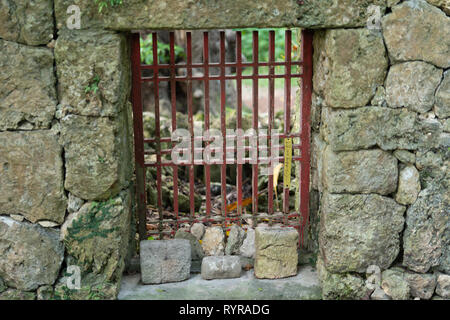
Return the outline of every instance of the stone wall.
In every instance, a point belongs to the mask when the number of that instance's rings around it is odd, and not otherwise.
[[[189,29],[251,27],[297,27],[318,29],[314,37],[314,88],[312,118],[311,249],[320,248],[317,266],[321,276],[324,298],[366,298],[371,294],[364,283],[368,266],[377,265],[383,272],[382,291],[394,298],[418,297],[428,299],[435,294],[448,299],[450,264],[448,190],[450,55],[448,6],[446,1],[322,0],[266,0],[253,2],[221,1],[129,0],[121,6],[107,8],[100,14],[94,1],[44,0],[12,0],[0,2],[0,205],[0,299],[96,299],[115,298],[133,237],[132,133],[130,108],[130,70],[128,32],[137,29]],[[378,5],[383,16],[381,30],[366,29],[370,5]],[[73,4],[80,6],[80,30],[71,30],[66,26],[71,13],[66,10]],[[81,290],[72,290],[67,286],[72,266],[78,266],[82,273]],[[371,295],[384,297],[378,290]]]
[[[53,0],[7,1],[0,4],[0,186],[0,299],[20,298],[57,299],[116,298],[129,247],[132,212],[132,173],[133,169],[131,111],[129,103],[130,85],[129,47],[126,35],[111,31],[60,31],[55,28]],[[81,273],[81,290],[70,290],[67,280],[72,271],[66,269],[71,266],[79,266]],[[98,90],[86,90],[95,83]]]
[[[320,209],[311,215],[318,215],[318,267],[325,299],[374,298],[406,299],[411,298],[429,299],[433,296],[437,283],[447,281],[441,274],[449,274],[450,204],[449,199],[449,156],[450,138],[448,122],[450,102],[449,98],[450,66],[450,19],[435,1],[405,1],[390,8],[382,20],[381,29],[373,30],[365,28],[326,30],[316,32],[314,42],[314,80],[312,132],[312,190],[320,194]],[[363,282],[373,274],[369,266],[377,266],[382,271],[381,288],[372,293]],[[441,297],[448,298],[448,291]]]
[[[250,1],[226,0],[191,0],[187,1],[171,0],[132,0],[124,1],[123,5],[111,8],[104,9],[103,14],[98,12],[97,5],[92,1],[55,0],[55,12],[58,30],[64,28],[67,17],[67,9],[70,5],[77,4],[81,9],[82,14],[81,29],[100,28],[115,30],[157,29],[219,29],[243,27],[290,27],[319,28],[364,26],[370,14],[368,7],[374,4],[380,6],[383,12],[386,6],[384,0],[308,0],[304,1],[292,0],[270,0]]]

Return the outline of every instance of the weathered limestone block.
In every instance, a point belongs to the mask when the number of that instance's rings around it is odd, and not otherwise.
[[[228,255],[239,254],[240,247],[241,247],[245,238],[246,234],[244,230],[239,226],[235,225],[234,224],[231,228],[227,241],[227,243],[225,249],[225,254]]]
[[[365,26],[370,15],[369,6],[373,4],[380,6],[380,10],[384,13],[385,5],[385,0],[339,0],[332,3],[316,0],[306,1],[300,4],[294,0],[263,0],[245,3],[233,0],[190,2],[185,2],[176,0],[154,1],[129,0],[121,5],[104,9],[100,15],[98,11],[98,3],[88,1],[77,3],[80,7],[82,13],[81,20],[81,28],[103,27],[109,29],[122,30],[167,28],[180,29],[210,29],[244,27],[286,27],[290,26],[311,27],[348,27]],[[74,4],[69,0],[55,0],[55,9],[58,28],[66,28],[66,21],[69,16],[66,12],[69,5]]]
[[[377,87],[383,84],[388,65],[387,56],[381,35],[373,33],[367,29],[340,29],[338,30],[330,30],[316,33],[314,43],[315,54],[314,59],[315,69],[313,75],[314,90],[324,97],[324,105],[337,108],[348,108],[361,107],[367,105],[375,94]]]
[[[450,134],[443,132],[443,128],[441,122],[436,119],[427,119],[422,121],[426,127],[424,132],[428,131],[429,133],[424,136],[424,140],[420,145],[416,152],[416,167],[420,172],[421,178],[421,182],[433,183],[442,179],[442,177],[450,173],[447,168],[450,164],[450,160],[448,152],[448,148],[450,147]]]
[[[50,300],[53,296],[54,288],[51,286],[46,285],[48,286],[42,286],[38,288],[36,292],[37,300]]]
[[[79,198],[90,200],[98,200],[107,199],[115,195],[128,185],[132,171],[131,152],[132,143],[128,124],[127,113],[122,113],[116,118],[96,118],[74,115],[68,115],[61,119],[61,139],[65,152],[66,175],[65,188]]]
[[[444,252],[447,240],[445,239],[446,229],[448,234],[450,228],[449,223],[449,211],[450,205],[448,189],[448,185],[436,182],[420,192],[417,201],[408,208],[406,216],[406,226],[403,237],[403,245],[404,249],[403,258],[403,265],[416,272],[423,273],[427,272],[430,268],[439,265],[441,256]]]
[[[370,148],[374,146],[378,146],[384,150],[393,150],[398,149],[411,150],[415,150],[421,147],[432,148],[440,146],[439,138],[442,131],[441,124],[435,119],[420,119],[415,112],[410,111],[406,108],[396,109],[372,106],[348,110],[334,110],[331,108],[323,108],[322,117],[324,139],[325,139],[334,151],[346,151]]]
[[[439,274],[437,281],[436,293],[440,296],[444,298],[450,299],[450,275],[443,274]]]
[[[298,254],[297,250],[298,246],[298,232],[293,228],[269,227],[257,227],[255,230],[255,246],[256,248],[254,269],[256,278],[262,278],[275,279],[282,278],[297,275]]]
[[[15,289],[9,289],[4,292],[0,294],[0,301],[17,300],[35,300],[37,295],[33,292],[28,292]]]
[[[441,121],[441,122],[443,126],[443,131],[449,133],[450,133],[450,118],[448,118],[446,119]]]
[[[399,182],[397,191],[395,199],[398,203],[405,205],[413,204],[416,200],[421,188],[420,181],[420,176],[418,170],[413,165],[409,165],[404,168],[400,171],[399,178]]]
[[[322,184],[321,186],[323,169],[322,165],[323,153],[327,145],[320,135],[319,133],[313,132],[311,142],[311,171],[312,189],[322,191]]]
[[[393,108],[406,107],[412,111],[422,113],[427,112],[432,109],[435,101],[434,95],[442,77],[442,70],[435,67],[431,64],[419,61],[407,62],[394,65],[390,68],[386,81],[386,98],[388,106]]]
[[[62,31],[59,35],[55,49],[55,55],[58,78],[58,91],[63,112],[89,116],[116,116],[124,109],[130,89],[130,62],[126,37],[122,34],[104,31]],[[88,86],[92,90],[86,90]],[[94,92],[96,85],[98,89]]]
[[[176,239],[172,240],[147,240],[141,241],[140,250],[142,283],[147,284],[153,284],[182,281],[188,279],[190,275],[191,261],[191,251],[189,241],[184,239]]]
[[[39,226],[25,222],[18,222],[7,217],[0,216],[0,276],[5,282],[7,286],[21,290],[28,291],[34,290],[43,285],[52,285],[55,281],[58,275],[60,267],[64,257],[64,248],[62,242],[59,241],[59,235],[57,231],[52,229],[46,229]]]
[[[201,240],[205,232],[205,228],[204,224],[200,223],[194,223],[191,228],[190,232],[198,239],[196,240]]]
[[[365,272],[368,266],[376,265],[383,269],[388,268],[396,258],[400,249],[400,233],[403,229],[404,221],[403,214],[406,208],[397,204],[393,199],[374,194],[366,195],[334,194],[324,193],[322,201],[323,206],[320,224],[319,242],[325,266],[331,272],[337,273],[350,272]]]
[[[255,256],[255,230],[251,228],[248,228],[246,234],[245,238],[242,245],[239,250],[240,254],[245,257],[250,258],[254,258]]]
[[[311,110],[311,130],[314,131],[319,131],[320,129],[321,116],[321,112],[323,105],[323,100],[321,96],[317,94],[313,91],[312,93]],[[299,114],[301,105],[299,99],[295,104],[295,109],[296,115]],[[298,89],[296,94],[299,98],[300,96],[300,89]],[[299,125],[296,123],[294,123],[294,127]]]
[[[393,269],[386,270],[382,272],[382,281],[381,286],[384,291],[394,300],[408,300],[410,296],[410,288],[404,272],[400,269],[395,268]]]
[[[77,197],[72,194],[69,193],[67,207],[67,209],[69,213],[73,213],[79,211],[82,206],[85,202],[84,200]]]
[[[387,5],[388,7],[392,7],[400,2],[402,0],[387,0]]]
[[[203,257],[201,268],[201,275],[203,279],[207,280],[216,279],[239,278],[241,274],[241,262],[239,256],[209,256],[204,258]]]
[[[370,298],[372,300],[391,300],[391,297],[386,294],[384,290],[378,287],[371,293]]]
[[[63,183],[64,176],[63,172],[62,149],[58,143],[57,138],[51,131],[39,131],[29,132],[0,132],[0,214],[20,214],[28,220],[34,222],[41,220],[49,220],[61,224],[64,220],[66,205]]]
[[[53,228],[58,226],[58,223],[55,223],[51,221],[43,220],[45,221],[39,221],[38,224],[45,228]]]
[[[445,118],[450,117],[450,72],[448,71],[444,73],[444,77],[436,93],[435,114],[440,118]]]
[[[397,159],[388,152],[377,149],[334,153],[328,146],[323,156],[323,170],[322,175],[324,188],[331,193],[376,193],[384,195],[389,194],[395,191],[397,187],[398,172]]]
[[[370,293],[370,291],[361,277],[349,273],[345,274],[332,273],[327,270],[324,265],[321,257],[319,254],[316,266],[320,283],[322,288],[322,298],[325,300],[356,300],[367,299]]]
[[[200,243],[194,235],[188,232],[180,230],[178,230],[175,235],[174,239],[184,239],[189,241],[190,242],[191,250],[191,256],[192,260],[200,260],[204,257],[204,253],[202,247]]]
[[[385,107],[386,105],[386,92],[384,87],[383,86],[379,86],[376,91],[375,94],[370,103],[373,106],[378,106]]]
[[[392,8],[392,13],[384,17],[382,22],[383,30],[383,34],[390,57],[393,62],[413,60],[417,60],[429,62],[440,68],[448,68],[450,65],[450,39],[448,35],[450,32],[450,18],[446,16],[444,12],[424,1],[405,1],[399,5]]]
[[[109,29],[122,30],[168,28],[182,29],[221,28],[230,28],[238,26],[259,27],[265,20],[268,26],[277,26],[292,25],[297,18],[298,5],[293,0],[268,0],[255,3],[242,3],[230,0],[215,2],[181,2],[176,0],[154,1],[131,0],[121,5],[104,9],[102,13],[98,14],[98,5],[93,2],[85,2],[78,4],[83,12],[81,19],[81,28],[101,27]],[[65,28],[65,22],[68,16],[66,11],[71,2],[67,0],[56,0],[55,5],[55,10],[58,28]]]
[[[10,214],[9,217],[14,220],[19,222],[23,222],[24,221],[24,217],[22,215],[18,214]]]
[[[53,0],[37,0],[33,1],[21,0],[0,1],[0,38],[30,45],[40,45],[47,44],[53,37],[54,28],[53,17]]]
[[[432,274],[424,274],[410,273],[406,273],[405,276],[410,288],[411,294],[414,297],[419,297],[420,299],[424,299],[429,300],[433,296],[437,283],[437,279],[436,275]]]
[[[438,269],[439,270],[447,274],[450,274],[450,223],[448,222],[447,221],[447,226],[444,232],[443,239],[443,249],[439,264]]]
[[[30,47],[12,42],[6,41],[0,39],[0,68],[2,71],[0,74],[0,81],[2,85],[0,88],[0,130],[15,129],[29,130],[35,128],[49,128],[55,113],[57,101],[55,86],[56,82],[53,67],[53,54],[51,50],[46,48],[42,48]]]
[[[385,1],[377,0],[339,0],[331,2],[317,0],[315,1],[304,1],[299,7],[298,21],[295,24],[303,27],[318,27],[325,28],[366,26],[368,20],[372,13],[369,9],[370,6],[375,6],[379,8],[381,14],[384,13],[386,5]]]
[[[61,237],[64,241],[67,253],[70,257],[70,264],[79,266],[83,272],[90,272],[94,274],[101,274],[108,280],[119,280],[125,265],[124,261],[127,254],[132,211],[131,208],[131,196],[129,191],[123,191],[116,197],[104,202],[86,202],[79,211],[69,215],[61,229]]]
[[[322,283],[322,295],[324,300],[358,300],[367,299],[368,295],[368,291],[366,287],[363,279],[355,275],[349,274],[338,274],[328,273],[328,276],[325,277]]]
[[[447,0],[425,0],[429,3],[440,8],[449,15],[450,15],[450,2]]]
[[[404,150],[399,150],[401,149],[393,151],[393,154],[399,161],[407,165],[414,164],[416,160],[415,154],[411,152]]]
[[[205,231],[202,241],[202,247],[206,256],[224,255],[225,246],[224,239],[225,241],[225,236],[221,227],[208,227]]]
[[[437,176],[448,174],[446,171],[446,166],[449,162],[449,158],[446,152],[450,144],[449,139],[450,135],[442,132],[442,128],[439,121],[434,119],[428,121],[430,125],[435,126],[429,128],[430,133],[427,137],[427,141],[421,144],[422,146],[416,151],[416,167],[423,173],[428,170],[434,171],[433,176],[438,172],[442,172]],[[436,137],[434,141],[429,138]],[[427,172],[428,174],[432,172]]]

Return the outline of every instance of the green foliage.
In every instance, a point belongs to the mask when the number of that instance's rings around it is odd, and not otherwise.
[[[242,52],[245,57],[248,61],[253,61],[252,51],[253,53],[253,31],[259,30],[259,61],[268,61],[269,57],[269,30],[275,30],[275,60],[280,61],[284,61],[285,57],[284,55],[285,51],[285,29],[235,29],[242,32]],[[292,37],[292,42],[294,49],[299,47],[295,36]],[[294,55],[294,50],[292,52]]]
[[[98,4],[98,12],[101,13],[103,9],[108,7],[109,6],[113,7],[116,6],[121,5],[123,2],[123,0],[94,0],[95,3]]]
[[[153,64],[153,41],[151,33],[145,39],[143,38],[140,39],[141,56],[141,61],[146,64],[149,65]],[[166,64],[170,62],[170,45],[162,42],[158,41],[157,48],[157,52],[159,59],[158,63],[162,64]],[[186,57],[185,50],[181,47],[176,45],[174,47],[175,59],[176,63]]]
[[[97,284],[99,285],[90,286],[88,290],[85,286],[81,289],[82,293],[81,296],[79,290],[74,289],[70,289],[65,285],[60,287],[62,292],[57,292],[56,289],[52,296],[50,300],[77,300],[84,296],[84,299],[91,300],[102,300],[106,298],[106,296],[104,292],[105,284]]]
[[[75,290],[72,290],[67,287],[65,285],[61,287],[62,291],[62,295],[57,292],[54,293],[52,299],[55,300],[71,300],[71,297]]]
[[[103,292],[103,288],[105,288],[101,285],[96,285],[98,286],[91,287],[89,292],[88,295],[88,300],[102,300],[106,298],[106,296]]]
[[[113,207],[113,199],[107,200],[109,201],[99,203],[94,201],[87,215],[83,216],[79,220],[75,220],[72,224],[72,226],[68,228],[68,239],[65,241],[68,242],[72,240],[80,242],[95,237],[101,237],[106,238],[111,233],[120,229],[117,227],[106,229],[100,227],[101,223],[110,216],[110,211]]]
[[[92,81],[90,85],[86,86],[85,91],[85,93],[94,92],[92,93],[96,94],[99,88],[98,86],[100,81],[100,77],[97,75],[96,74]]]

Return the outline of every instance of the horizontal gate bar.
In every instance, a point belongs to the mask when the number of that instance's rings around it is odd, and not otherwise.
[[[217,215],[212,215],[208,217],[199,217],[192,220],[188,218],[179,218],[178,221],[179,223],[200,222],[206,222],[204,221],[213,222],[220,222],[232,220],[243,219],[281,219],[286,218],[291,219],[300,217],[302,213],[296,213],[286,214],[282,212],[275,212],[272,214],[263,213],[253,214],[243,214],[239,216],[230,216],[226,217]],[[163,219],[162,222],[165,223],[173,223],[177,221],[176,219]],[[159,223],[159,219],[149,219],[148,222],[151,223]],[[295,221],[291,221],[290,224],[300,224],[300,222],[295,223]]]
[[[244,80],[267,79],[285,79],[287,75],[281,74],[275,74],[271,75],[243,75],[238,78],[238,76],[231,75],[203,76],[177,76],[174,78],[178,81],[185,81],[192,80],[199,81],[212,80],[210,81],[217,80],[235,80],[240,79]],[[144,77],[140,80],[144,83],[147,82],[153,82],[155,78],[151,77]],[[158,82],[166,81],[170,81],[172,79],[169,77],[160,76],[162,77],[158,77]],[[304,74],[292,74],[289,78],[302,78]]]
[[[162,161],[160,166],[187,166],[192,165],[192,161],[181,161],[177,163],[174,163],[170,161]],[[194,160],[194,165],[207,165],[205,164],[214,165],[220,165],[224,164],[222,159],[220,160],[212,160],[208,163],[204,160]],[[243,158],[242,160],[243,164],[251,164],[256,165],[255,161],[250,158]],[[238,164],[237,160],[233,158],[227,158],[226,163],[228,165]],[[270,158],[259,158],[257,164],[268,164]],[[145,165],[147,167],[154,167],[158,165],[156,162],[146,162]],[[284,160],[284,157],[279,157],[271,160],[272,161],[277,161],[281,164]],[[301,161],[303,157],[299,156],[295,156],[297,157],[292,157],[292,161]]]
[[[301,137],[301,134],[297,133],[293,133],[291,134],[273,134],[273,138],[285,139],[286,138],[297,138]],[[194,141],[214,142],[214,136],[207,137],[201,136],[194,136]],[[160,143],[166,142],[170,142],[174,141],[181,142],[182,138],[173,139],[169,137],[164,137],[166,138],[161,138]],[[265,139],[270,138],[270,136],[266,134],[259,134],[257,135],[258,139]],[[151,139],[144,139],[144,143],[156,143],[156,139],[155,139],[149,138]],[[227,135],[226,134],[225,139],[235,139],[239,136],[237,135]],[[255,137],[254,135],[250,135],[246,134],[248,135],[244,135],[240,136],[244,139],[256,138]]]
[[[249,151],[253,150],[253,147],[249,146],[244,146],[239,148],[233,147],[228,147],[226,148],[226,152],[239,152],[239,150],[244,151]],[[195,154],[202,153],[206,150],[206,146],[205,148],[201,147],[203,148],[195,148],[194,151]],[[173,149],[165,149],[161,150],[161,155],[167,154],[171,154],[171,153]],[[217,152],[222,150],[222,148],[218,147],[214,148],[209,148],[209,151],[213,152]],[[189,150],[190,149],[184,148],[179,148],[178,147],[177,152],[188,152]],[[292,144],[292,149],[301,149],[301,144],[294,144],[293,146]],[[146,150],[144,154],[149,155],[155,154],[155,152],[151,150]],[[267,146],[260,146],[258,150],[268,150],[271,149]],[[273,148],[277,148],[279,150],[284,150],[285,146],[283,145],[279,145],[281,146],[273,146]]]
[[[285,66],[288,64],[285,62],[260,62],[256,63],[252,62],[242,63],[236,63],[226,62],[225,64],[217,63],[207,63],[205,66],[205,63],[193,63],[189,65],[185,64],[175,64],[173,65],[167,64],[149,65],[141,64],[141,69],[150,69],[157,70],[161,69],[186,68],[196,69],[208,67],[209,68],[219,68],[222,64],[227,68],[233,68],[240,67],[244,68],[249,67],[259,67],[272,66],[270,65],[277,66]],[[304,65],[302,61],[292,61],[289,65],[298,66]]]

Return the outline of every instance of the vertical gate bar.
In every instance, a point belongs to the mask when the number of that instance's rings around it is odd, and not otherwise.
[[[292,68],[291,66],[292,44],[292,34],[291,30],[286,30],[285,35],[285,83],[284,98],[285,102],[284,121],[284,133],[286,136],[290,134],[290,128],[291,124],[290,120],[291,114],[291,76],[290,78]],[[287,215],[289,212],[289,188],[284,186],[283,206],[283,212]],[[282,184],[284,185],[284,180]],[[287,220],[284,222],[287,223]]]
[[[237,31],[236,36],[236,49],[237,65],[236,72],[237,78],[236,82],[237,92],[237,129],[238,131],[242,130],[242,35],[240,31]],[[238,193],[237,206],[237,212],[239,219],[239,226],[241,223],[242,209],[242,198],[243,182],[242,184],[243,176],[243,166],[238,156],[237,158],[238,162],[237,167],[237,189]],[[237,148],[243,147],[242,142],[242,138],[240,134],[238,134],[236,144]],[[237,154],[240,154],[239,150]]]
[[[259,59],[259,51],[258,31],[253,31],[253,61],[254,65],[253,70],[253,74],[254,76],[252,85],[253,95],[253,120],[252,118],[254,133],[256,134],[257,140],[256,138],[257,159],[259,158],[259,154],[258,121],[258,88],[259,82],[257,78],[259,71],[258,65]],[[258,160],[252,167],[252,210],[253,214],[258,214]]]
[[[268,120],[268,152],[269,162],[268,193],[268,205],[269,215],[274,214],[273,199],[273,189],[274,187],[273,176],[272,148],[271,150],[272,143],[272,135],[274,112],[274,96],[275,92],[274,87],[274,80],[273,76],[275,73],[275,69],[273,64],[275,61],[275,31],[270,29],[269,34],[269,86],[268,91],[269,97]],[[273,224],[272,223],[272,219],[269,218],[269,225]]]
[[[204,35],[203,42],[203,50],[204,72],[205,77],[204,84],[205,113],[204,122],[205,130],[208,134],[206,135],[206,139],[209,140],[210,118],[210,107],[209,84],[209,34],[206,30],[203,35]],[[209,216],[211,212],[211,203],[210,168],[210,164],[205,164],[206,204],[206,215]],[[205,144],[205,147],[211,142],[207,141]]]
[[[143,111],[141,91],[141,75],[140,44],[140,33],[133,33],[131,36],[131,54],[132,76],[132,86],[131,99],[133,110],[134,138],[135,160],[136,188],[137,200],[138,228],[140,240],[145,240],[147,235],[146,226],[146,216],[147,212],[146,203],[145,177],[146,173],[145,165],[144,150],[143,123]]]
[[[176,83],[175,76],[176,78],[175,63],[175,36],[174,32],[170,32],[170,89],[171,93],[172,121],[172,133],[177,129],[176,108]],[[175,212],[176,218],[176,229],[177,231],[179,226],[178,222],[179,218],[178,189],[178,166],[174,164],[173,169],[173,190],[174,194],[173,196],[174,202],[173,207]],[[173,142],[172,145],[173,149],[176,145],[176,142]]]
[[[301,244],[305,246],[305,229],[308,223],[309,215],[309,195],[310,173],[310,111],[311,105],[312,85],[313,47],[312,49],[313,31],[309,30],[302,30],[302,56],[303,66],[302,89],[301,127],[301,172],[300,209],[302,218],[301,231]]]
[[[154,84],[154,94],[155,116],[155,138],[156,142],[157,162],[157,202],[159,217],[159,225],[160,239],[163,240],[163,227],[162,222],[163,218],[162,199],[162,183],[161,179],[162,175],[161,158],[161,149],[160,122],[159,97],[159,90],[158,69],[154,68],[153,74]],[[158,65],[157,34],[157,32],[152,33],[153,55],[153,65],[156,66]]]
[[[225,32],[221,30],[220,35],[220,72],[221,80],[220,78],[221,104],[221,129],[223,140],[223,144],[221,172],[221,182],[222,204],[222,214],[225,216],[224,223],[225,228],[227,224],[226,216],[227,218],[226,197],[226,139],[226,92],[225,71]]]
[[[192,221],[195,217],[195,201],[194,178],[194,161],[195,157],[194,142],[194,134],[193,111],[192,83],[192,36],[191,32],[186,32],[187,46],[187,78],[188,76],[187,85],[187,92],[188,114],[189,128],[191,140],[191,163],[189,166],[189,177],[190,199],[190,214]]]

